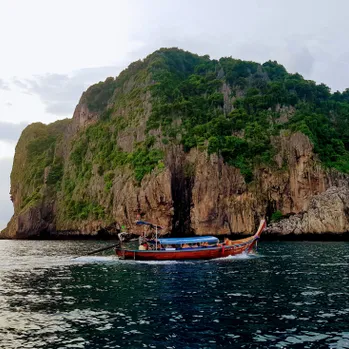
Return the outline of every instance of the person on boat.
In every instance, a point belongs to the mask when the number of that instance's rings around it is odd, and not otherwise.
[[[232,245],[233,245],[233,241],[229,240],[231,239],[225,238],[224,240],[224,244],[229,246]]]
[[[147,239],[146,237],[146,233],[144,231],[139,237],[139,243],[140,245],[144,243],[146,243]]]
[[[195,244],[192,244],[192,248],[196,248],[199,247],[197,243],[193,243]]]
[[[144,244],[139,245],[139,250],[148,250],[148,246],[147,243],[142,243]]]
[[[189,244],[185,243],[180,246],[183,248],[190,248]]]

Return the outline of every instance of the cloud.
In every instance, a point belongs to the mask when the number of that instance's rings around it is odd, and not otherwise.
[[[4,228],[13,214],[13,205],[10,199],[10,195],[9,192],[10,186],[3,191],[5,197],[0,199],[0,208],[1,206],[0,215],[0,223],[4,224],[2,225],[4,226],[0,226],[0,230]]]
[[[6,91],[10,90],[9,86],[5,82],[4,80],[0,79],[0,90],[8,90]]]
[[[306,37],[298,36],[288,38],[284,44],[276,49],[272,51],[274,56],[277,56],[277,59],[286,66],[289,71],[293,72],[297,72],[309,78],[311,77],[314,71],[314,67],[316,63],[315,55],[316,49],[311,41]]]
[[[315,61],[315,60],[313,56],[307,47],[302,47],[301,49],[296,52],[292,55],[292,59],[290,63],[290,69],[298,70],[301,74],[310,75],[312,74],[313,68]]]
[[[176,46],[200,54],[208,54],[213,58],[228,56],[262,63],[268,60],[276,60],[292,73],[298,72],[308,79],[314,80],[318,83],[325,83],[335,90],[346,88],[349,84],[349,68],[348,51],[345,44],[348,40],[345,34],[348,30],[349,25],[345,15],[349,9],[349,1],[338,1],[338,7],[330,6],[328,2],[321,0],[317,1],[315,7],[312,1],[305,2],[300,0],[289,2],[274,0],[266,0],[261,7],[259,2],[250,0],[244,2],[231,0],[218,2],[214,12],[212,9],[212,2],[203,0],[199,1],[178,1],[171,3],[171,8],[163,1],[152,2],[153,7],[150,12],[148,3],[144,3],[143,11],[146,24],[143,29],[132,32],[131,38],[149,51],[162,47]],[[183,5],[187,9],[183,13]]]
[[[112,66],[104,66],[106,67],[88,68],[82,69],[75,71],[71,74],[47,74],[34,76],[33,78],[27,79],[14,78],[13,83],[23,92],[38,96],[45,107],[46,112],[59,116],[71,116],[78,101],[83,91],[85,91],[89,86],[102,80],[103,81],[109,76],[116,76],[120,71],[120,67]]]
[[[19,124],[15,124],[7,122],[4,122],[0,121],[0,141],[11,142],[17,141],[19,139],[20,135],[23,130],[23,129],[29,124],[24,122]]]
[[[5,159],[13,158],[13,157],[15,153],[16,142],[14,141],[0,140],[0,160]]]
[[[6,220],[0,220],[0,231],[5,228],[6,228],[8,221]]]
[[[14,77],[12,80],[12,82],[15,86],[20,88],[24,90],[28,89],[28,85],[21,80],[17,79],[19,78]]]
[[[0,159],[0,169],[1,167],[0,176],[0,208],[1,206],[0,215],[0,230],[6,227],[7,224],[13,213],[13,208],[9,193],[10,189],[10,175],[12,167],[12,159],[6,158],[8,159]]]

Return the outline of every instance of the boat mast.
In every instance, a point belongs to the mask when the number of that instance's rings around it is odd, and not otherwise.
[[[158,248],[157,249],[158,238],[158,228],[156,224],[156,251]]]

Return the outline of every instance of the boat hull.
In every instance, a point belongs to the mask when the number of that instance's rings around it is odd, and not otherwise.
[[[212,248],[208,248],[186,249],[170,251],[166,250],[148,250],[144,251],[136,250],[116,249],[116,253],[120,259],[147,260],[205,260],[226,257],[251,252],[256,240],[252,240],[245,243],[228,246],[221,246]]]
[[[188,248],[179,249],[143,250],[130,250],[118,248],[115,250],[118,257],[122,259],[145,260],[206,260],[232,256],[244,253],[250,253],[257,242],[266,226],[266,221],[263,219],[260,223],[258,230],[254,236],[238,240],[231,241],[228,238],[226,243],[212,247]]]

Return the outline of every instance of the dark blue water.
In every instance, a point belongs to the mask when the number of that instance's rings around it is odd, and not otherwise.
[[[203,262],[153,262],[119,261],[111,256],[101,257],[84,257],[73,261],[71,257],[99,247],[98,242],[86,242],[0,241],[0,348],[345,348],[349,348],[349,243],[331,242],[260,242],[258,256],[243,256]]]

